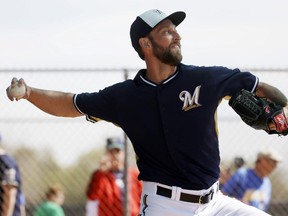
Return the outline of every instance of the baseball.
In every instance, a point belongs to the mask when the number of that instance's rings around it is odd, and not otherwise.
[[[13,87],[11,85],[9,88],[9,92],[11,96],[17,99],[19,99],[23,97],[25,95],[26,91],[25,85],[22,85],[20,86],[17,85]]]

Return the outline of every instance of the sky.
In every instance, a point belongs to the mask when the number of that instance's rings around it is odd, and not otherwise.
[[[69,68],[73,67],[82,68],[106,68],[129,67],[136,68],[141,67],[145,64],[137,55],[131,46],[129,33],[130,25],[138,15],[149,9],[157,8],[169,14],[179,10],[186,12],[187,16],[185,20],[177,29],[182,37],[182,52],[184,57],[183,62],[198,65],[222,65],[236,67],[288,67],[287,57],[288,43],[288,2],[284,0],[243,0],[239,1],[231,0],[182,0],[178,1],[166,0],[147,0],[143,1],[133,0],[118,1],[112,0],[99,1],[93,0],[49,0],[44,1],[34,0],[0,0],[0,68]]]
[[[131,45],[129,33],[131,23],[135,20],[136,16],[150,9],[159,9],[168,14],[178,11],[186,11],[186,19],[176,28],[182,38],[182,45],[183,63],[208,66],[215,65],[244,68],[288,68],[287,54],[288,50],[288,0],[243,0],[239,1],[231,0],[181,0],[177,1],[173,0],[126,0],[122,1],[108,0],[103,1],[89,0],[0,0],[0,118],[2,122],[0,130],[6,132],[6,139],[16,143],[24,132],[27,143],[41,141],[35,138],[35,127],[42,128],[42,132],[38,132],[40,137],[50,137],[55,144],[61,135],[48,132],[49,126],[39,125],[33,125],[29,128],[7,128],[7,123],[16,122],[18,118],[32,117],[39,116],[45,120],[58,121],[42,113],[25,101],[12,103],[6,99],[5,90],[13,76],[24,76],[20,73],[4,73],[5,69],[23,69],[38,68],[43,69],[66,68],[138,68],[145,67],[144,63],[138,56]],[[84,83],[75,87],[66,84],[61,76],[42,74],[37,76],[32,74],[25,78],[26,82],[30,85],[38,87],[72,91],[91,90],[97,86],[96,90],[115,82],[120,81],[124,77],[112,75],[106,80],[94,80],[90,83]],[[120,134],[120,131],[102,123],[95,127],[95,135],[87,134],[88,141],[92,143],[99,137],[104,137],[104,131]],[[69,144],[55,147],[59,158]],[[83,120],[76,121],[85,129],[91,126]],[[81,77],[72,77],[73,80],[89,79],[89,75],[81,75]],[[269,80],[269,76],[265,79],[273,82],[271,84],[279,85],[277,79]],[[288,95],[285,84],[279,87]],[[72,157],[79,153],[79,149],[75,148]],[[66,130],[65,126],[59,126],[59,132]],[[76,139],[75,134],[70,133],[67,137]],[[83,152],[91,147],[83,145]],[[63,135],[61,142],[66,142]],[[20,120],[19,125],[24,124]]]

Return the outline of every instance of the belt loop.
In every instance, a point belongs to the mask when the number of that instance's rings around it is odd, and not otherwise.
[[[213,186],[214,193],[217,193],[219,189],[219,181],[217,181]]]
[[[175,200],[179,201],[180,200],[181,192],[181,188],[179,187],[175,187],[176,192],[175,190],[176,194],[175,192]]]
[[[171,198],[172,200],[176,200],[177,198],[177,187],[173,186],[172,187],[172,193]]]

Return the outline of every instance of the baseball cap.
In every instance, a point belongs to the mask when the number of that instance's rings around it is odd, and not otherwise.
[[[272,149],[266,149],[262,150],[258,153],[257,158],[257,159],[264,158],[268,158],[276,161],[277,162],[281,162],[283,160],[280,154],[274,150]]]
[[[106,148],[107,150],[116,149],[118,149],[123,150],[124,148],[124,143],[118,138],[109,138],[107,139]]]
[[[168,16],[163,12],[157,9],[153,9],[147,11],[136,17],[135,21],[132,24],[130,30],[130,36],[132,44],[132,45],[137,52],[138,52],[139,44],[139,39],[146,36],[162,21],[166,19],[170,19],[174,25],[178,26],[185,18],[186,16],[185,12],[179,11],[175,12]]]

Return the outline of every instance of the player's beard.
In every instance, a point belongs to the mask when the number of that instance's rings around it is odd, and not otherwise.
[[[172,44],[167,48],[165,48],[159,45],[154,41],[152,37],[149,37],[150,40],[153,47],[153,52],[156,57],[162,62],[169,65],[173,66],[177,66],[182,60],[182,56],[180,47],[180,44],[175,44],[177,43]],[[179,47],[178,51],[173,51],[171,47],[177,45],[179,46]]]

